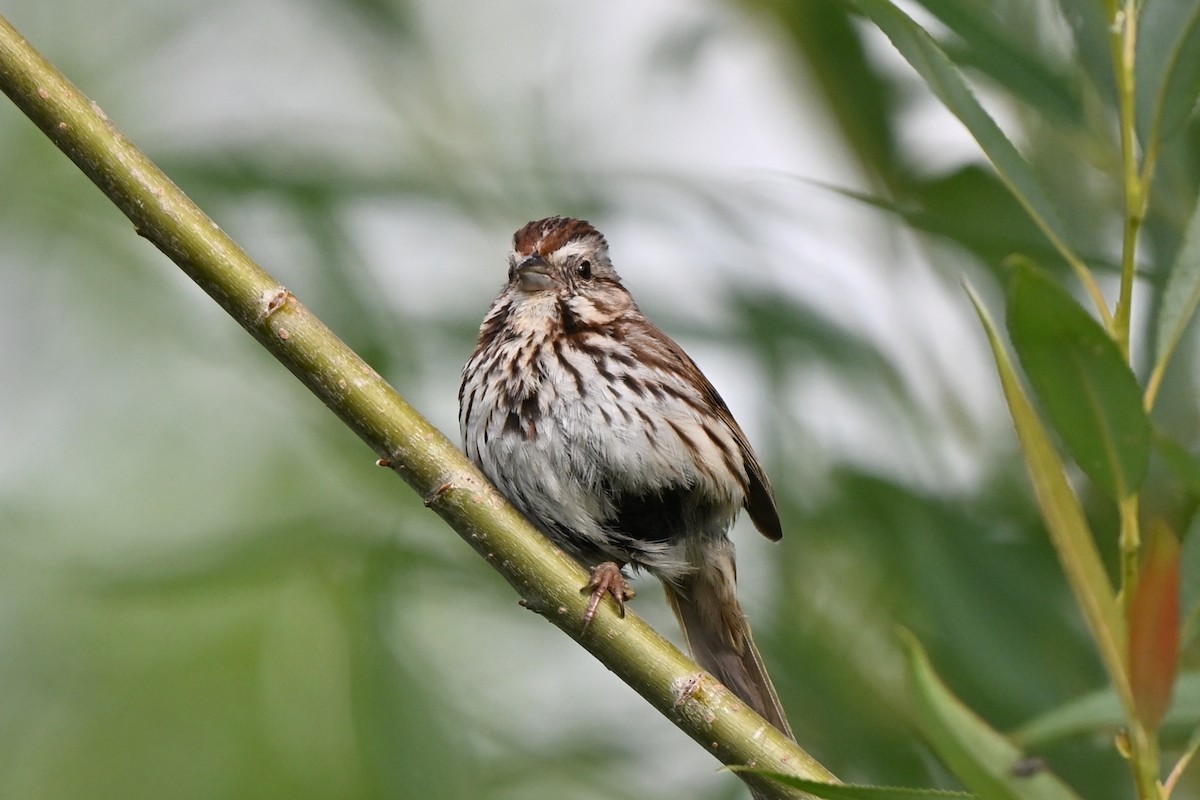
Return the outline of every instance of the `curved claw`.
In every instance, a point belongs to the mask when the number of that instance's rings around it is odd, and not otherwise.
[[[583,628],[582,633],[586,633],[604,596],[609,594],[617,604],[618,612],[623,619],[625,615],[625,603],[635,597],[636,592],[629,586],[619,564],[610,561],[599,564],[592,568],[589,583],[581,589],[581,593],[591,593],[591,597],[583,618]]]

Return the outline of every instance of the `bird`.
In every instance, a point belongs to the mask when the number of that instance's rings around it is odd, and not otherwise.
[[[681,346],[646,318],[614,269],[605,237],[585,220],[556,216],[524,224],[513,236],[506,281],[481,324],[475,349],[464,367],[458,396],[460,429],[465,452],[499,491],[545,535],[590,570],[585,628],[605,598],[612,598],[621,613],[634,592],[627,582],[627,570],[643,570],[659,578],[694,659],[788,738],[795,738],[737,597],[735,553],[727,532],[743,508],[763,536],[777,542],[784,535],[774,493],[760,460],[721,396]]]

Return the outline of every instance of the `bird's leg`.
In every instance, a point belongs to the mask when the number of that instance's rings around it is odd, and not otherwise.
[[[628,584],[619,564],[608,560],[591,568],[590,582],[581,589],[581,593],[591,593],[590,601],[583,617],[583,632],[585,633],[595,615],[597,609],[605,594],[611,595],[616,603],[621,617],[625,616],[625,602],[635,597],[635,592]]]

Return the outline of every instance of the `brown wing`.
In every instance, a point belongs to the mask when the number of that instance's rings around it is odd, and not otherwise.
[[[654,325],[646,322],[649,332],[661,341],[678,360],[680,365],[701,389],[705,399],[720,419],[724,421],[733,434],[744,462],[748,478],[745,507],[757,529],[770,540],[779,541],[783,534],[773,490],[762,466],[754,452],[745,434],[736,421],[722,397],[693,361],[677,343]]]

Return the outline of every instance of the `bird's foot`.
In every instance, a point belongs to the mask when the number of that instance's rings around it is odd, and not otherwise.
[[[610,595],[616,603],[621,617],[625,617],[625,603],[635,597],[635,592],[629,585],[621,570],[621,566],[614,562],[608,561],[599,564],[592,568],[589,583],[581,589],[581,593],[591,593],[590,601],[583,617],[583,633],[585,633],[595,615],[599,605],[605,595]]]

